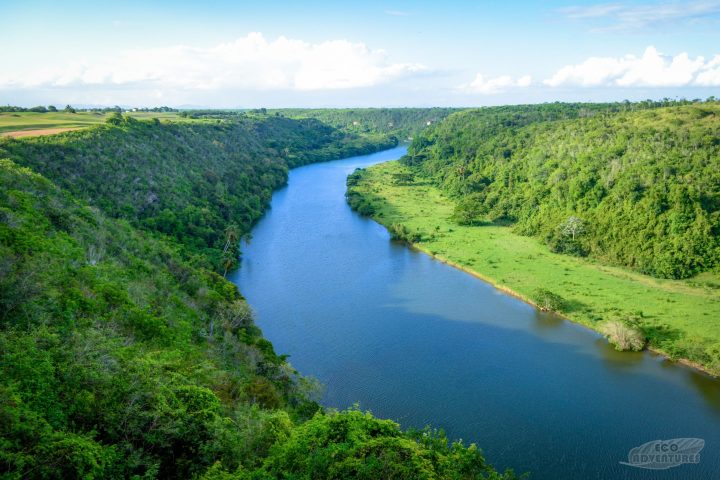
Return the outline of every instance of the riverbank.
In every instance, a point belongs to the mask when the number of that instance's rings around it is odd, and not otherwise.
[[[534,292],[542,287],[565,298],[565,305],[558,313],[568,319],[598,331],[599,321],[611,318],[633,318],[641,324],[648,336],[650,350],[716,375],[720,372],[720,327],[717,322],[720,317],[720,281],[716,275],[705,274],[684,281],[656,279],[621,268],[604,265],[585,259],[552,253],[541,243],[534,239],[514,234],[509,226],[497,225],[475,226],[459,226],[450,220],[455,204],[437,189],[421,180],[397,181],[404,169],[398,162],[390,162],[369,168],[352,191],[361,196],[375,220],[386,226],[401,224],[415,237],[414,247],[448,264],[486,281],[501,290],[532,304]]]

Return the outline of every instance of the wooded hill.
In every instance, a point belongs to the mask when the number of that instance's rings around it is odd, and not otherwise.
[[[422,132],[413,142],[403,161],[459,201],[455,216],[459,223],[505,222],[513,224],[515,232],[544,239],[555,252],[592,257],[611,264],[622,265],[653,276],[671,278],[685,278],[720,266],[720,103],[710,102],[657,102],[605,104],[553,104],[482,108],[453,114],[438,125]]]
[[[264,212],[272,189],[284,183],[290,166],[380,149],[394,143],[388,139],[345,135],[317,122],[270,118],[228,123],[193,122],[178,124],[144,123],[116,116],[111,125],[51,137],[0,141],[0,183],[0,475],[4,478],[198,478],[210,479],[331,478],[511,478],[494,473],[474,446],[450,445],[438,431],[402,432],[396,424],[358,411],[324,412],[314,400],[318,391],[314,382],[299,375],[273,348],[253,323],[251,311],[236,289],[218,273],[217,258]]]
[[[278,114],[293,118],[314,118],[334,127],[356,133],[380,133],[394,135],[401,141],[405,141],[432,125],[436,124],[452,113],[460,111],[460,108],[359,108],[347,109],[285,109],[267,110],[268,114]]]
[[[128,219],[134,226],[170,235],[194,252],[201,253],[197,261],[210,260],[209,264],[221,272],[236,266],[238,240],[264,212],[273,190],[285,183],[288,169],[303,164],[366,153],[395,145],[394,139],[380,136],[362,136],[343,133],[315,120],[296,120],[272,117],[226,121],[215,120],[174,123],[145,122],[126,116],[110,125],[59,135],[0,143],[0,158],[9,158],[42,174],[87,203],[96,206],[111,217]]]

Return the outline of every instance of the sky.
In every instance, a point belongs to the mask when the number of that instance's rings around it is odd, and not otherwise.
[[[609,101],[720,96],[720,0],[660,1],[436,1],[211,1],[20,1],[0,0],[0,104],[27,106],[50,105],[150,107],[155,106],[224,108],[325,107],[475,106],[563,101]]]

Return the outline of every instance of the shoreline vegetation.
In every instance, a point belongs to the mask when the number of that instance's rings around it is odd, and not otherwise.
[[[554,253],[536,239],[515,234],[508,224],[458,225],[453,218],[456,203],[427,179],[414,175],[414,171],[398,161],[392,161],[356,171],[348,177],[347,201],[353,209],[385,226],[395,240],[405,241],[410,247],[475,277],[501,291],[540,309],[544,309],[536,297],[539,290],[548,289],[561,298],[562,306],[549,309],[561,317],[601,334],[604,321],[631,317],[642,326],[648,337],[647,350],[715,377],[720,373],[720,364],[707,365],[682,355],[683,350],[670,348],[658,342],[666,331],[685,348],[693,342],[720,342],[720,334],[717,330],[703,333],[716,334],[710,338],[701,338],[701,325],[693,325],[692,318],[720,318],[720,303],[717,290],[711,286],[720,281],[717,275],[708,272],[687,280],[656,279],[621,267],[605,265],[597,261]]]

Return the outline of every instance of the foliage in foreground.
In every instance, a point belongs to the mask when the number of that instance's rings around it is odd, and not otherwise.
[[[318,473],[330,478],[503,478],[486,465],[474,446],[449,445],[443,436],[403,433],[395,424],[355,411],[325,414],[314,401],[315,383],[298,375],[254,325],[250,309],[232,284],[204,265],[205,241],[196,240],[190,229],[183,235],[166,234],[141,220],[148,218],[134,204],[133,185],[146,183],[182,205],[193,205],[192,192],[198,192],[193,171],[196,160],[185,158],[186,169],[168,172],[157,149],[178,147],[172,137],[162,141],[165,127],[192,152],[216,138],[214,129],[180,131],[178,127],[120,125],[79,137],[75,133],[58,139],[9,144],[8,151],[28,165],[37,165],[68,189],[63,189],[43,176],[8,159],[0,160],[0,476],[10,479],[43,478],[317,478]],[[258,179],[284,164],[266,157],[255,161]],[[148,165],[131,155],[127,161],[121,152],[144,151]],[[127,174],[139,171],[152,175],[155,182]],[[115,183],[105,186],[92,184],[105,175]],[[189,187],[174,189],[163,174]],[[110,199],[122,200],[127,209],[111,204]],[[52,159],[63,167],[44,164]]]
[[[369,414],[354,409],[341,412],[318,413],[310,420],[292,430],[283,431],[283,439],[272,447],[262,467],[254,472],[242,471],[229,472],[216,464],[202,479],[256,479],[289,478],[301,480],[364,479],[368,480],[383,479],[431,480],[436,479],[487,479],[508,480],[517,478],[512,471],[498,473],[486,463],[481,453],[474,444],[467,447],[460,442],[449,443],[443,432],[429,430],[403,432],[395,422],[378,419]]]

